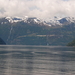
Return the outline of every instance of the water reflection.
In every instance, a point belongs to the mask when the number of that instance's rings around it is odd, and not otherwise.
[[[75,48],[71,47],[53,47],[49,46],[51,47],[47,46],[45,47],[43,46],[0,46],[0,75],[75,75]]]

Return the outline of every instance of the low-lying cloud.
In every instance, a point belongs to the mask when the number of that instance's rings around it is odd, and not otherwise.
[[[22,16],[37,17],[43,19],[47,19],[52,17],[55,16],[61,16],[59,17],[68,16],[75,17],[75,0],[0,0],[0,17],[10,16],[14,17],[12,16],[18,16],[22,17]]]

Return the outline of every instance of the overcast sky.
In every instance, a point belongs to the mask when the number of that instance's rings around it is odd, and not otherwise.
[[[62,16],[60,17],[67,16],[74,16],[75,18],[75,0],[0,0],[0,17],[11,16],[21,16],[22,18],[22,16],[37,17],[42,19],[46,19],[51,18],[55,16]]]

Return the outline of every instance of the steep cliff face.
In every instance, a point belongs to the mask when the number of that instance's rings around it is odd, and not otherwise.
[[[6,44],[0,37],[0,45],[5,45]]]

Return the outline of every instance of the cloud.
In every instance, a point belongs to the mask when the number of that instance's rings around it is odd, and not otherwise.
[[[22,16],[37,17],[42,19],[46,19],[51,18],[54,16],[62,16],[60,17],[65,16],[72,16],[73,17],[74,16],[75,18],[75,3],[74,5],[75,1],[73,0],[0,0],[0,17],[10,16],[14,17],[12,16],[18,16],[22,17]]]

